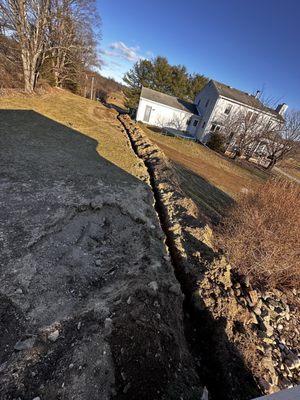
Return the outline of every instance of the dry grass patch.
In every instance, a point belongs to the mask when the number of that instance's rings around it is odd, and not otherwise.
[[[233,198],[237,198],[244,187],[248,189],[257,187],[267,179],[269,175],[255,168],[245,168],[207,148],[197,143],[180,138],[165,136],[152,130],[144,125],[142,125],[142,128],[154,143],[155,143],[163,150],[170,160],[193,172]]]
[[[248,194],[241,197],[239,201],[230,211],[219,230],[218,244],[224,248],[233,266],[238,273],[245,276],[249,276],[251,284],[261,288],[294,289],[300,289],[300,232],[299,228],[300,214],[300,185],[285,180],[272,179],[258,189],[254,190]]]
[[[8,93],[0,98],[0,109],[8,109],[33,110],[51,119],[78,131],[98,141],[97,150],[100,155],[127,172],[135,176],[139,176],[139,169],[136,158],[128,145],[128,140],[126,136],[119,131],[120,124],[116,117],[117,113],[113,110],[109,110],[98,102],[92,101],[60,89],[52,89],[41,94],[27,95],[14,91]],[[19,126],[20,132],[22,131],[22,126]]]
[[[218,223],[223,216],[228,206],[231,206],[241,193],[250,189],[256,189],[269,178],[269,174],[254,167],[243,167],[208,148],[200,144],[188,140],[175,137],[165,136],[142,124],[140,125],[149,138],[164,151],[168,158],[172,161],[177,174],[180,179],[181,187],[185,194],[193,200],[212,223]]]

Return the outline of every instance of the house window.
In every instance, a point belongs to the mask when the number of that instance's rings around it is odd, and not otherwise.
[[[208,99],[205,104],[205,107],[207,107],[209,103],[209,99]]]
[[[198,120],[194,120],[193,122],[193,126],[196,127],[198,124]]]
[[[226,115],[229,115],[231,111],[232,107],[232,105],[227,105],[224,112]]]
[[[219,131],[221,127],[220,126],[216,124],[212,124],[211,127],[211,132],[218,132]]]
[[[206,123],[205,120],[202,125],[202,128],[204,128]]]

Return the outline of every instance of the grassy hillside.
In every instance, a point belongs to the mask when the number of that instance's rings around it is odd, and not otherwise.
[[[138,172],[137,160],[128,146],[127,137],[121,133],[118,128],[119,124],[114,110],[109,110],[99,103],[84,98],[63,90],[54,89],[43,95],[37,95],[27,96],[16,93],[6,97],[0,97],[0,109],[31,109],[45,116],[74,129],[94,139],[98,142],[97,152],[102,156],[126,171],[137,176]],[[20,126],[20,133],[22,130],[22,126]]]
[[[197,143],[179,138],[162,135],[143,125],[141,125],[151,140],[159,146],[173,163],[176,170],[181,180],[183,189],[193,200],[199,204],[210,217],[219,217],[223,212],[225,207],[231,204],[244,191],[256,187],[262,183],[268,178],[268,174],[253,167],[243,167],[232,161]]]

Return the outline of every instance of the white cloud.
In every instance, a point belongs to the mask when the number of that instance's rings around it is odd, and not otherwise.
[[[144,57],[138,54],[139,48],[140,47],[129,47],[125,45],[122,41],[112,43],[109,47],[112,49],[111,55],[122,58],[126,60],[131,62],[135,62]]]
[[[136,62],[142,59],[148,59],[154,57],[153,53],[150,51],[146,51],[144,56],[140,50],[139,46],[132,47],[128,46],[122,41],[118,41],[110,44],[105,49],[99,50],[102,55],[103,62],[101,70],[101,75],[112,77],[118,81],[122,81],[124,75],[132,66]]]

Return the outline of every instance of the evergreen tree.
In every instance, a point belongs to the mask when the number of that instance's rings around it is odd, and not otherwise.
[[[165,57],[159,56],[151,61],[149,60],[141,60],[136,63],[130,71],[126,73],[123,79],[127,85],[126,89],[124,91],[127,98],[126,106],[130,108],[137,108],[142,86],[152,89],[187,100],[193,101],[196,95],[203,87],[207,83],[208,79],[202,75],[196,74],[192,75],[188,74],[186,67],[181,65],[172,66]]]
[[[123,90],[127,98],[126,106],[129,108],[136,108],[138,104],[140,93],[142,86],[153,87],[154,66],[152,62],[148,60],[141,60],[136,62],[132,69],[126,73],[123,79],[128,86]]]
[[[189,95],[193,102],[196,96],[199,92],[208,82],[208,78],[203,75],[197,74],[192,74],[194,75],[190,75],[189,80],[190,84]]]

